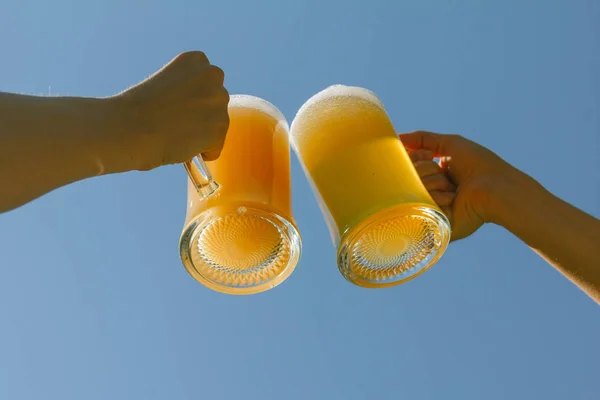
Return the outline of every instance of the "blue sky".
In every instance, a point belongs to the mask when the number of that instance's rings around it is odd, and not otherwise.
[[[334,252],[323,219],[298,163],[293,159],[294,210],[304,241],[304,256],[291,278],[274,290],[256,296],[236,297],[213,293],[190,278],[179,261],[177,244],[185,213],[185,171],[179,166],[99,178],[74,184],[0,217],[0,399],[389,399],[598,399],[599,307],[502,228],[488,225],[471,238],[452,244],[440,262],[430,271],[405,285],[380,291],[352,287],[337,271]],[[600,217],[599,139],[600,79],[600,3],[594,0],[558,1],[307,0],[201,1],[39,1],[3,0],[0,6],[0,90],[37,94],[109,96],[148,76],[182,50],[200,49],[225,71],[228,91],[260,96],[274,103],[291,120],[303,101],[332,83],[364,86],[378,93],[399,132],[420,129],[461,133],[489,147],[536,178],[559,196]]]

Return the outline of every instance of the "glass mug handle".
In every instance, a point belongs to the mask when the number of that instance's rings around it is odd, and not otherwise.
[[[201,199],[204,199],[216,192],[219,187],[219,185],[213,178],[201,155],[198,155],[191,160],[184,163],[185,168],[191,181],[194,185]]]

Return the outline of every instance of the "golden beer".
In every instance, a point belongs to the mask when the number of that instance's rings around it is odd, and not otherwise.
[[[298,112],[292,124],[291,133],[292,144],[318,199],[335,245],[338,246],[337,263],[342,274],[350,281],[360,286],[375,287],[391,286],[415,277],[433,265],[445,251],[450,237],[449,223],[423,185],[382,104],[375,94],[362,88],[337,85],[328,88],[309,99]]]
[[[286,119],[275,106],[259,98],[246,95],[232,95],[229,105],[230,125],[220,157],[215,161],[207,163],[208,168],[220,186],[217,192],[205,198],[200,197],[192,181],[188,180],[188,199],[186,220],[180,243],[181,258],[187,270],[196,280],[216,291],[232,294],[248,294],[261,292],[274,287],[286,279],[297,265],[301,251],[301,239],[294,222],[291,203],[289,129]]]

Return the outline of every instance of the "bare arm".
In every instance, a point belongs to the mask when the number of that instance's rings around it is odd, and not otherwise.
[[[0,212],[9,210],[34,199],[51,190],[79,180],[109,172],[116,172],[119,166],[115,164],[115,157],[111,157],[110,148],[118,143],[109,134],[114,131],[111,104],[109,100],[101,99],[46,97],[39,97],[0,93],[0,185],[2,192],[0,199]]]
[[[4,93],[0,93],[0,213],[20,206],[52,190],[76,181],[99,175],[134,170],[148,170],[162,165],[183,162],[203,152],[209,160],[218,157],[229,123],[227,108],[229,96],[223,85],[224,75],[218,67],[213,66],[202,52],[187,52],[180,55],[147,80],[116,96],[104,99],[65,97],[39,97]]]
[[[503,226],[518,237],[592,298],[600,304],[600,221],[553,195],[532,178],[517,169],[486,148],[460,136],[419,131],[400,135],[426,188],[450,219],[452,227],[452,240],[462,239],[472,234],[484,223],[490,222]],[[441,159],[439,164],[434,161],[434,157]]]
[[[565,202],[552,194],[536,182],[526,176],[513,183],[511,190],[503,190],[494,197],[493,221],[504,227],[518,237],[570,280],[600,304],[600,221],[592,216]]]

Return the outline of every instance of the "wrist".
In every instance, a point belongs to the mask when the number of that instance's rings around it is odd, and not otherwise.
[[[147,116],[147,112],[143,111],[134,97],[123,94],[106,99],[107,127],[107,141],[110,145],[110,149],[106,152],[107,173],[116,173],[136,170],[145,171],[155,168],[160,164],[162,154],[157,154],[157,150],[161,149],[160,137],[153,134],[153,127]]]
[[[136,169],[131,154],[128,150],[128,125],[127,121],[130,119],[127,115],[125,102],[119,97],[112,97],[108,98],[98,99],[99,103],[96,109],[96,116],[100,121],[98,125],[100,141],[97,146],[98,150],[97,158],[102,165],[102,174],[118,173],[125,172]]]
[[[61,135],[64,139],[65,146],[61,147],[62,157],[68,157],[79,164],[77,168],[82,176],[77,178],[96,176],[120,171],[123,165],[122,160],[118,157],[119,139],[117,134],[120,130],[115,104],[110,99],[98,98],[66,97],[54,98],[39,98],[40,103],[45,105],[46,112],[54,118],[47,124],[59,126],[62,121]]]
[[[517,229],[523,221],[528,220],[532,213],[545,212],[543,211],[553,197],[541,184],[531,177],[516,169],[514,169],[495,181],[489,192],[490,202],[489,212],[490,222],[497,224],[513,232]]]

